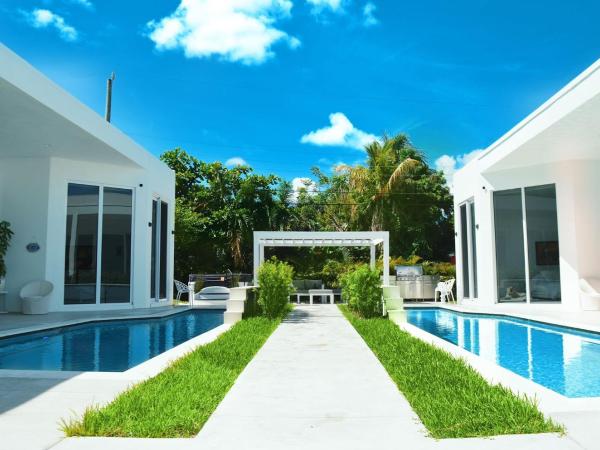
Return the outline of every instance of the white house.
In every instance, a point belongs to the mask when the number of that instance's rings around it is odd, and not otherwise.
[[[162,162],[94,112],[53,83],[23,60],[0,44],[0,220],[10,221],[14,236],[7,255],[6,306],[9,311],[20,311],[19,289],[31,280],[49,280],[55,285],[50,304],[50,311],[89,310],[149,307],[171,303],[173,279],[174,173]]]
[[[454,179],[456,222],[457,276],[458,296],[462,301],[489,304],[513,302],[527,305],[544,303],[568,310],[581,310],[578,283],[580,278],[600,277],[600,59],[457,173]]]

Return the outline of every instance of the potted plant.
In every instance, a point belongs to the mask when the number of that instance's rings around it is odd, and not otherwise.
[[[5,290],[5,285],[6,267],[4,257],[8,249],[13,233],[10,227],[10,223],[4,221],[0,221],[0,291]]]

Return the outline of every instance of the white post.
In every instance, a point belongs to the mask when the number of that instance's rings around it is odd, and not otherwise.
[[[389,236],[386,236],[383,241],[383,284],[385,285],[389,285]]]
[[[264,244],[259,244],[259,268],[264,262],[265,258],[264,254],[265,250]]]
[[[189,281],[188,284],[188,291],[189,289],[188,296],[188,302],[190,307],[194,306],[195,298],[195,281]]]
[[[253,271],[254,285],[257,285],[258,281],[258,271],[260,264],[259,246],[259,242],[256,237],[255,235],[254,237],[253,250]]]
[[[376,248],[375,244],[371,244],[370,247],[370,267],[371,269],[375,269],[376,265]]]

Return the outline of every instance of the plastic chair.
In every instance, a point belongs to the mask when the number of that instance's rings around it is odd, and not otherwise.
[[[49,300],[48,296],[52,293],[54,285],[51,282],[42,280],[44,281],[33,281],[25,285],[20,291],[19,295],[22,301],[22,310],[23,314],[47,314],[49,310]]]

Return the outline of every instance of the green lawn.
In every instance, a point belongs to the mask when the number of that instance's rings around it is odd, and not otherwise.
[[[564,432],[563,428],[544,417],[531,400],[517,396],[508,389],[498,385],[491,385],[467,364],[444,351],[415,338],[385,318],[367,319],[360,318],[344,306],[340,306],[341,310],[379,359],[430,433],[433,438],[453,438],[548,432]]]
[[[213,342],[198,348],[188,355],[178,360],[160,374],[137,385],[120,395],[111,403],[105,407],[88,409],[81,420],[64,424],[63,429],[68,436],[174,437],[190,437],[196,435],[224,397],[244,368],[279,324],[280,320],[271,320],[261,317],[253,317],[239,322]]]

